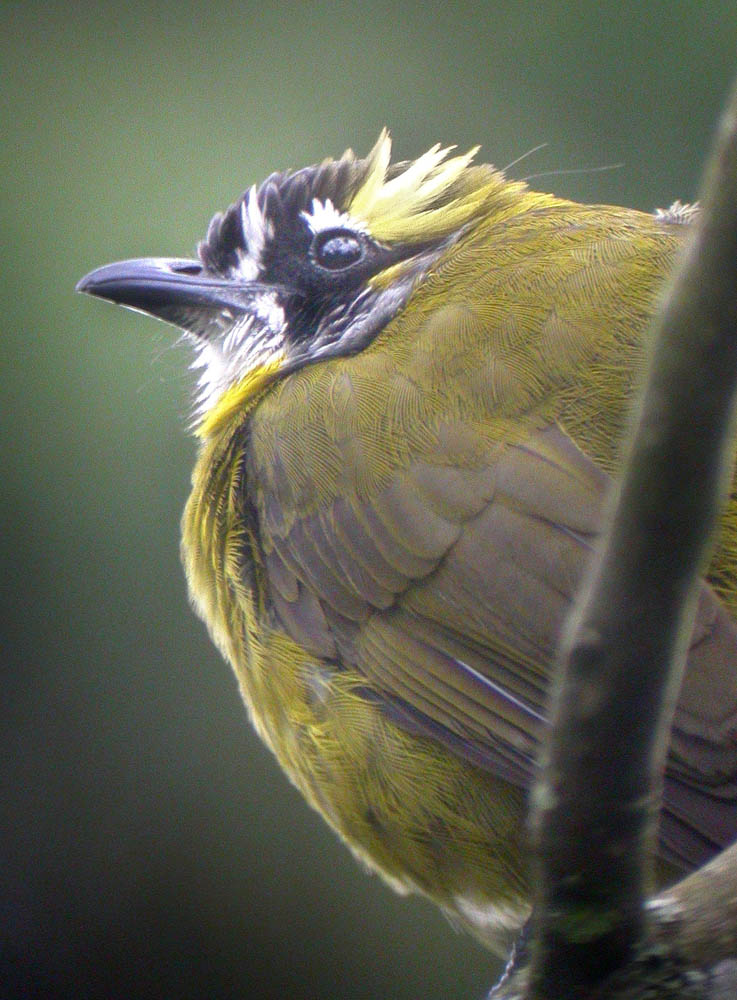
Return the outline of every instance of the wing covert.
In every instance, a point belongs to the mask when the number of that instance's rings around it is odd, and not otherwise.
[[[288,634],[317,655],[329,655],[361,671],[370,687],[410,724],[522,784],[528,779],[542,717],[548,672],[560,629],[590,551],[607,479],[558,427],[551,425],[512,445],[489,448],[485,462],[465,468],[432,461],[432,454],[396,473],[369,499],[343,496],[292,523],[288,531],[263,533],[264,562],[277,613]],[[270,518],[264,525],[286,524],[288,518]]]

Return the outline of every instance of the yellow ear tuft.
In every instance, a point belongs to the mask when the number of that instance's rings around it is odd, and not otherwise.
[[[371,207],[379,195],[384,184],[385,176],[390,162],[392,143],[388,130],[383,128],[377,141],[367,158],[368,170],[361,186],[354,196],[349,207],[352,214],[358,218],[366,219]]]
[[[374,238],[388,241],[405,239],[417,242],[456,228],[467,220],[491,191],[497,188],[503,177],[490,169],[474,168],[472,178],[468,169],[479,147],[475,147],[464,154],[448,158],[454,147],[443,148],[437,144],[390,179],[386,180],[391,154],[391,137],[385,128],[367,158],[368,168],[363,182],[352,198],[348,210],[353,217],[365,223]],[[466,175],[469,185],[460,184]]]

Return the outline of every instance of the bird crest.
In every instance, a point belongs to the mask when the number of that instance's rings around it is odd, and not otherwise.
[[[456,230],[476,214],[483,203],[505,183],[502,174],[487,166],[471,165],[479,147],[474,147],[465,154],[450,156],[454,147],[444,148],[437,144],[415,160],[391,165],[391,138],[388,131],[383,129],[377,142],[364,161],[361,181],[345,207],[351,216],[364,224],[374,238],[386,242],[426,242]],[[349,149],[341,159],[352,159],[353,153]]]

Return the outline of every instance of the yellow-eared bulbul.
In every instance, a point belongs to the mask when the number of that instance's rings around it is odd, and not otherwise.
[[[140,259],[104,266],[80,281],[79,290],[150,314],[187,332],[201,372],[194,415],[199,450],[183,521],[182,554],[193,602],[237,677],[254,726],[296,786],[357,854],[399,890],[421,892],[495,948],[527,915],[529,890],[525,851],[525,799],[545,721],[546,695],[556,644],[602,523],[602,504],[617,466],[632,393],[642,374],[648,324],[693,214],[684,205],[651,215],[618,207],[581,205],[530,190],[494,169],[435,146],[415,161],[390,165],[390,139],[385,132],[365,160],[351,153],[296,172],[275,173],[213,219],[194,259]],[[671,866],[693,867],[737,836],[737,501],[733,493],[701,597],[669,754],[660,832],[661,857]]]

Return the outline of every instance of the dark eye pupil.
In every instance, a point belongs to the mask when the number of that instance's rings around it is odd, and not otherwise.
[[[363,248],[360,239],[353,233],[346,231],[333,231],[322,232],[316,237],[314,245],[314,253],[315,259],[319,265],[327,269],[336,270],[347,268],[361,259],[363,255]]]

